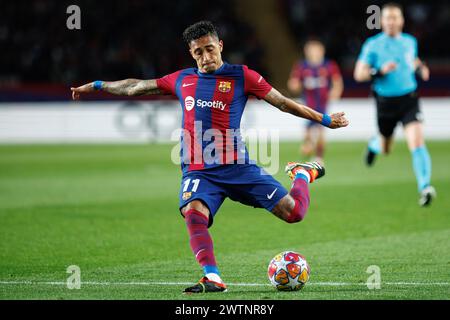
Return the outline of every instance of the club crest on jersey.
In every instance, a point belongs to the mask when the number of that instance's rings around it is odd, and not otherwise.
[[[185,200],[189,200],[187,199],[191,198],[192,194],[192,192],[183,192],[182,199]]]
[[[221,92],[226,93],[231,91],[231,82],[225,81],[220,81],[218,86],[218,90]]]

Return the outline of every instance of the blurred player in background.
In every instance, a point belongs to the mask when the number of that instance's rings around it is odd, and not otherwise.
[[[309,194],[308,185],[325,174],[325,169],[318,163],[288,163],[285,170],[293,182],[289,193],[280,183],[249,159],[249,155],[239,131],[241,118],[249,95],[262,99],[284,112],[318,122],[330,128],[346,127],[349,123],[342,112],[329,115],[320,113],[285,97],[268,83],[261,75],[244,65],[231,65],[222,60],[223,45],[213,24],[208,21],[201,21],[187,28],[183,34],[191,55],[197,64],[197,68],[189,68],[177,71],[161,78],[148,80],[130,79],[109,82],[103,81],[95,81],[76,88],[71,88],[74,99],[80,99],[80,94],[101,90],[118,95],[132,96],[154,94],[170,94],[178,97],[183,112],[181,144],[181,163],[183,175],[180,188],[179,205],[180,212],[185,219],[191,248],[196,259],[203,269],[204,277],[196,284],[185,289],[184,293],[224,292],[228,289],[220,276],[213,249],[213,243],[208,228],[212,225],[214,217],[226,197],[243,204],[266,209],[290,224],[302,220],[309,206]],[[213,136],[206,137],[214,132]]]
[[[338,65],[333,61],[325,58],[325,46],[319,39],[309,39],[304,46],[304,52],[305,60],[295,63],[291,72],[287,85],[292,94],[297,96],[302,93],[306,104],[315,110],[325,114],[329,100],[336,100],[340,98],[343,90],[343,82]],[[304,140],[301,149],[301,154],[308,158],[315,157],[314,160],[323,164],[324,151],[325,147],[325,133],[322,127],[313,121],[308,121],[306,125],[306,130]]]
[[[393,132],[398,122],[402,123],[407,143],[412,156],[413,167],[416,176],[419,195],[419,205],[428,206],[436,195],[436,191],[431,185],[431,159],[425,144],[423,132],[422,117],[419,106],[418,100],[416,75],[426,82],[429,78],[429,68],[419,59],[417,40],[411,35],[402,32],[404,19],[401,6],[395,3],[390,3],[383,6],[381,13],[381,20],[382,32],[367,39],[363,45],[354,72],[355,81],[362,82],[372,80],[377,109],[377,119],[380,136],[373,137],[368,144],[365,161],[368,166],[372,166],[377,155],[382,152],[388,154],[391,149]]]

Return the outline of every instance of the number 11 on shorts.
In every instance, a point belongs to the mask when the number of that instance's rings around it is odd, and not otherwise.
[[[192,180],[192,187],[191,192],[196,192],[198,188],[200,181],[200,179],[196,179]],[[191,179],[186,179],[188,180],[185,180],[183,188],[183,192],[187,192],[190,184],[191,183]]]

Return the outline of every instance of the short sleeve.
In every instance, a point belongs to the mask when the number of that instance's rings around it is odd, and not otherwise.
[[[269,92],[273,87],[268,83],[266,81],[260,74],[244,65],[243,67],[244,73],[244,81],[245,85],[244,91],[246,95],[253,95],[260,99],[264,98]]]
[[[336,62],[334,61],[330,61],[329,63],[329,67],[330,77],[333,78],[337,77],[341,77],[341,74],[340,69]]]
[[[176,85],[176,81],[179,75],[180,71],[179,71],[166,75],[163,77],[156,80],[157,85],[158,89],[162,91],[163,94],[167,94],[176,95],[176,91],[175,87]]]
[[[373,42],[369,40],[366,40],[363,45],[361,49],[361,52],[358,58],[358,61],[361,61],[373,67],[375,64],[375,53],[373,49]]]

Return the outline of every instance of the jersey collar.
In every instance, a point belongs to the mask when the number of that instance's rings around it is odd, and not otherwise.
[[[216,75],[217,74],[221,72],[225,67],[226,64],[227,66],[227,62],[223,61],[223,62],[222,66],[213,72],[209,73],[205,73],[201,72],[198,68],[197,70],[197,74],[200,76]]]

